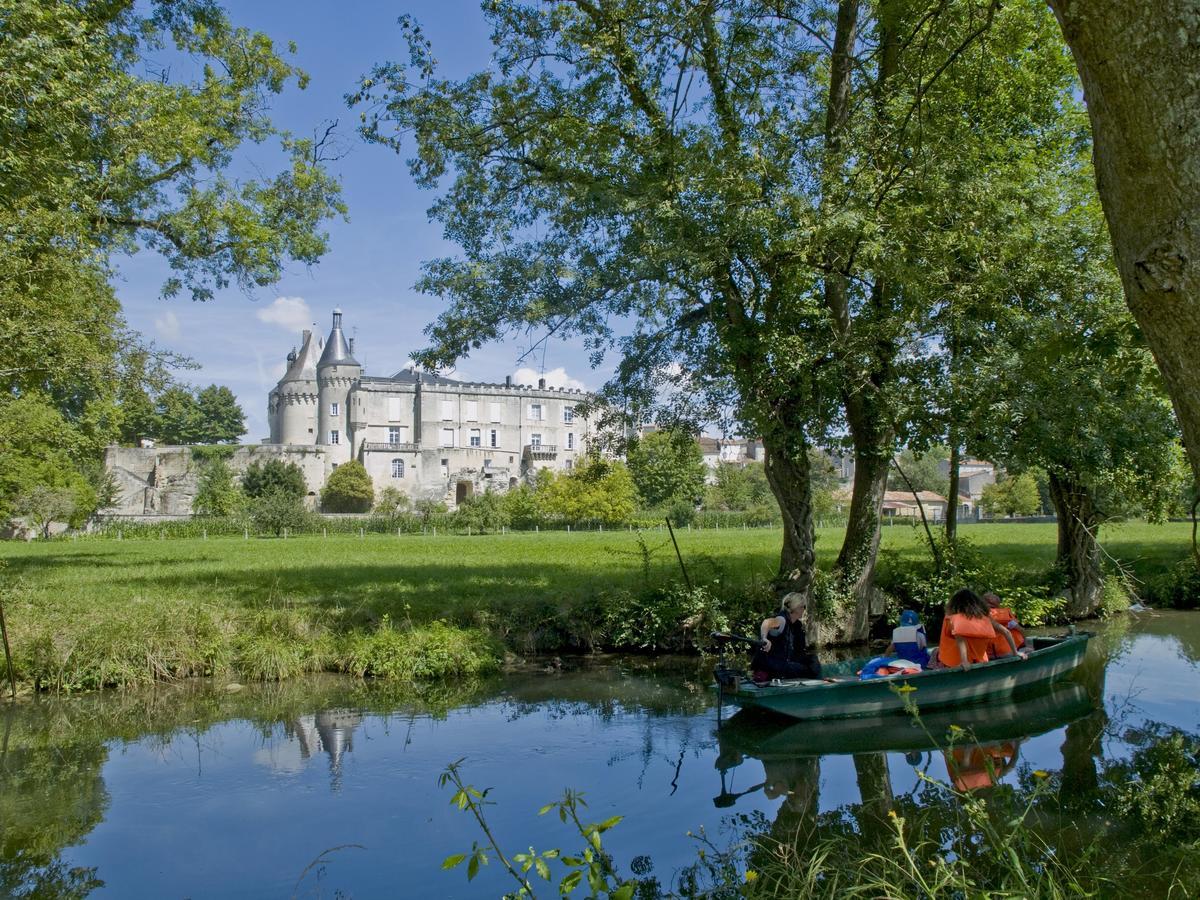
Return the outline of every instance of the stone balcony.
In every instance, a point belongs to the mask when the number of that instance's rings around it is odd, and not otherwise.
[[[364,442],[363,449],[366,452],[409,452],[418,450],[418,444],[411,442]]]
[[[547,444],[527,444],[524,448],[524,456],[534,460],[552,460],[557,458],[558,453],[558,449],[557,445]]]

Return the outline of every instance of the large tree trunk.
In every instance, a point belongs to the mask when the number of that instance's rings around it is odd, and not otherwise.
[[[1066,571],[1069,596],[1068,614],[1073,618],[1082,618],[1094,615],[1099,607],[1103,583],[1100,548],[1097,539],[1101,519],[1088,489],[1070,476],[1052,471],[1049,475],[1050,492],[1057,516],[1058,526],[1057,562]]]
[[[1160,368],[1180,422],[1193,472],[1200,481],[1200,295],[1200,39],[1200,2],[1192,0],[1049,0],[1077,63],[1092,126],[1096,177],[1128,303]]]
[[[768,482],[781,510],[784,532],[779,578],[783,590],[800,592],[807,598],[812,584],[815,564],[814,535],[812,514],[811,471],[806,442],[796,436],[796,431],[789,434],[763,434],[763,440],[766,451],[765,470]]]
[[[894,808],[894,795],[890,779],[887,753],[856,753],[853,758],[860,797],[860,803],[856,817],[860,834],[870,842],[894,841],[894,833],[889,823],[889,814]]]
[[[834,567],[835,580],[841,591],[853,604],[841,610],[833,620],[822,623],[820,637],[821,643],[853,643],[866,640],[869,632],[870,606],[874,591],[874,573],[881,533],[881,512],[890,462],[890,453],[880,452],[880,446],[855,438],[855,467],[852,497],[845,536]]]

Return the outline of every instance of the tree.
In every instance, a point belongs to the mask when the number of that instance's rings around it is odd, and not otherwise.
[[[282,490],[276,490],[256,498],[250,504],[250,518],[258,530],[272,533],[277,537],[283,535],[285,530],[300,530],[308,526],[312,518],[301,498]]]
[[[0,55],[0,144],[5,177],[0,193],[4,230],[16,238],[5,242],[0,266],[8,277],[36,280],[47,255],[83,263],[132,249],[136,240],[164,254],[175,274],[163,288],[169,296],[187,287],[195,299],[206,299],[231,280],[246,288],[275,282],[288,259],[315,263],[327,245],[318,228],[325,219],[344,212],[337,183],[322,168],[325,142],[296,138],[274,126],[269,117],[273,97],[292,82],[304,88],[308,76],[283,59],[267,35],[234,26],[216,2],[78,3],[67,0],[14,0],[6,5]],[[228,172],[239,148],[278,140],[289,162],[282,172],[267,180],[235,178]],[[165,44],[196,65],[167,68],[154,64],[154,53]]]
[[[307,493],[307,484],[302,470],[294,463],[274,458],[263,462],[252,462],[242,475],[241,488],[248,498],[257,499],[276,493],[282,493],[297,499],[303,498]]]
[[[1195,365],[1196,348],[1200,345],[1200,229],[1196,226],[1195,211],[1200,208],[1200,176],[1194,164],[1200,148],[1200,57],[1191,35],[1196,14],[1194,0],[1115,0],[1100,7],[1078,0],[1050,0],[1077,65],[1092,126],[1096,178],[1125,298],[1160,369],[1180,423],[1194,478],[1200,483],[1200,368]]]
[[[979,505],[991,515],[1007,517],[1033,515],[1040,509],[1041,502],[1036,480],[1029,472],[1007,477],[985,486]]]
[[[538,493],[544,497],[543,503],[547,514],[561,518],[569,523],[596,520],[608,524],[619,524],[628,520],[637,508],[637,490],[627,467],[621,462],[602,458],[598,455],[580,458],[575,469],[568,473],[561,473],[548,482]]]
[[[199,432],[199,413],[193,393],[183,386],[173,385],[163,391],[155,401],[151,435],[155,440],[164,444],[181,445],[200,443],[195,439]]]
[[[390,486],[382,489],[374,504],[373,510],[375,515],[386,520],[394,527],[405,516],[409,514],[412,507],[412,501],[409,496],[397,488]]]
[[[752,462],[743,465],[721,462],[714,471],[714,483],[706,490],[705,509],[743,511],[765,506],[773,500],[763,464]]]
[[[37,498],[40,509],[43,500],[64,495],[73,497],[71,522],[75,524],[86,519],[96,509],[97,493],[76,463],[76,459],[89,459],[90,445],[80,432],[72,428],[51,402],[33,393],[0,403],[0,522],[19,512],[22,502],[28,503],[30,498]]]
[[[373,483],[363,464],[355,459],[339,466],[330,475],[321,492],[321,501],[322,509],[327,512],[358,513],[368,512],[371,508],[375,498]]]
[[[707,471],[700,448],[693,436],[685,432],[666,429],[647,434],[630,442],[625,460],[644,506],[653,507],[670,505],[677,502],[695,505],[703,495]]]
[[[69,488],[56,488],[40,483],[34,485],[18,498],[16,505],[17,514],[26,518],[39,530],[44,538],[49,538],[51,525],[55,522],[67,523],[77,519],[77,494]]]
[[[193,442],[205,444],[236,443],[241,436],[246,433],[245,414],[232,391],[227,387],[214,384],[199,390],[196,395],[197,422]]]
[[[199,515],[217,517],[231,516],[240,511],[244,504],[245,496],[234,483],[233,472],[226,461],[220,457],[204,461],[201,467],[198,481],[197,492],[192,505],[193,511]]]
[[[457,506],[454,517],[456,527],[480,534],[488,531],[497,532],[510,523],[502,497],[497,493],[488,490],[487,492],[467,498]]]
[[[907,447],[897,455],[887,486],[889,491],[907,491],[912,490],[919,491],[928,491],[948,497],[948,485],[946,475],[941,472],[941,464],[947,459],[948,451],[945,447],[936,447],[923,453],[916,453]],[[907,481],[900,475],[901,470]]]
[[[1047,12],[1034,4],[943,3],[931,16],[921,3],[841,0],[836,5],[725,0],[693,5],[634,0],[618,7],[581,0],[537,7],[502,0],[487,6],[497,43],[491,68],[457,82],[437,77],[429,45],[407,19],[411,65],[379,65],[353,100],[369,105],[365,136],[406,151],[417,182],[432,188],[449,171],[455,178],[433,209],[463,257],[428,262],[420,288],[450,298],[451,306],[429,330],[432,345],[420,356],[428,365],[446,364],[514,328],[539,326],[556,335],[582,334],[597,353],[614,348],[622,359],[604,393],[616,410],[663,410],[660,421],[736,420],[742,431],[761,435],[767,450],[766,472],[784,521],[780,576],[789,589],[808,591],[815,568],[809,446],[847,430],[858,463],[850,521],[834,570],[852,600],[836,630],[851,640],[865,636],[879,534],[879,511],[900,424],[928,405],[913,387],[925,383],[923,360],[910,351],[927,331],[928,294],[906,280],[922,278],[919,255],[909,246],[931,223],[913,212],[930,172],[986,146],[1007,179],[1028,179],[1044,125],[1072,107],[1072,83]],[[994,18],[1003,22],[983,48],[978,41]],[[1006,83],[979,104],[980,84]],[[611,324],[630,321],[632,335]],[[988,196],[981,184],[968,199]],[[972,232],[969,215],[955,221]]]

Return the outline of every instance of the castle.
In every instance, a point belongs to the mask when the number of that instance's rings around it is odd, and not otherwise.
[[[239,447],[228,462],[239,475],[253,462],[276,457],[299,465],[307,483],[310,504],[315,505],[327,477],[340,465],[355,459],[364,463],[377,493],[390,486],[415,499],[432,499],[455,504],[472,495],[489,490],[506,491],[543,469],[570,471],[592,438],[588,422],[575,408],[587,396],[579,390],[548,388],[542,378],[537,386],[513,384],[511,376],[503,383],[469,383],[407,368],[389,377],[366,376],[353,355],[353,342],[343,334],[341,310],[334,310],[331,332],[324,340],[305,329],[300,348],[288,353],[286,372],[268,396],[269,439],[260,445]],[[106,467],[117,485],[117,501],[106,513],[138,519],[190,516],[199,470],[188,447],[113,447],[106,450]]]
[[[542,469],[571,470],[590,439],[588,423],[574,408],[585,398],[580,390],[548,388],[542,378],[536,387],[513,384],[510,376],[503,384],[469,383],[406,368],[388,377],[366,376],[353,355],[353,342],[344,336],[341,309],[334,309],[331,333],[323,340],[304,330],[301,347],[287,355],[287,370],[268,397],[269,444],[321,449],[325,460],[325,476],[345,461],[358,460],[364,464],[377,490],[392,485],[410,496],[459,501],[475,492],[492,488],[505,490]]]

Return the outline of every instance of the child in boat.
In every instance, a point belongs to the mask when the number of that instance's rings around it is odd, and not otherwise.
[[[926,632],[917,612],[913,610],[903,610],[900,616],[899,625],[893,630],[892,641],[885,652],[885,656],[915,662],[924,667],[928,665],[929,657]]]
[[[989,608],[989,614],[992,619],[1009,630],[1013,638],[1016,647],[1018,651],[1025,645],[1026,641],[1023,630],[1012,610],[1002,605],[1001,597],[994,592],[986,592],[981,596]],[[998,642],[996,649],[1002,649]]]
[[[778,678],[821,678],[821,668],[817,659],[807,646],[806,634],[802,619],[806,610],[806,605],[803,595],[793,592],[783,597],[780,612],[763,620],[760,627],[760,637],[764,644],[755,654],[751,666],[756,681]]]
[[[992,619],[989,614],[989,607],[976,593],[968,589],[962,589],[955,593],[947,604],[939,643],[936,667],[969,669],[973,664],[990,661],[989,651],[996,652],[992,642],[995,636],[1000,635],[1013,655],[1017,653],[1015,642],[1009,630]]]

